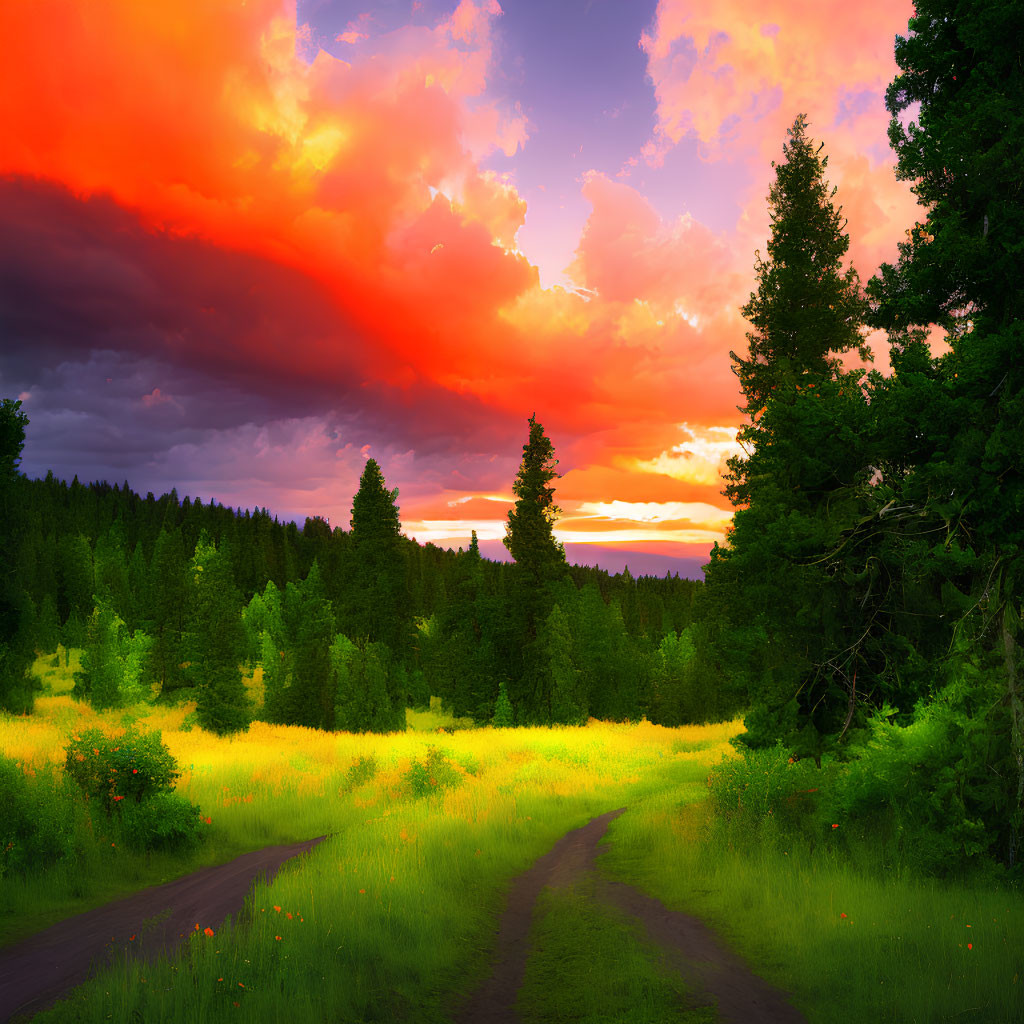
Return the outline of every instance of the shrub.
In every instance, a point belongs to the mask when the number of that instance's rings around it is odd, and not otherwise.
[[[69,855],[74,843],[74,814],[73,801],[61,784],[49,771],[33,771],[35,777],[32,781],[15,761],[0,755],[0,806],[4,807],[0,820],[0,877],[16,872],[23,872],[44,866]]]
[[[836,804],[852,817],[874,817],[886,825],[887,839],[901,862],[916,871],[943,876],[965,870],[998,853],[1010,829],[1005,815],[1007,778],[1013,778],[1015,768],[1010,741],[1009,716],[1003,705],[999,679],[978,675],[968,684],[961,679],[945,687],[929,701],[917,704],[912,724],[901,726],[887,720],[896,713],[885,707],[868,722],[868,737],[851,752],[856,756],[838,782]]]
[[[195,847],[203,838],[203,826],[199,808],[183,797],[171,792],[156,792],[140,803],[126,802],[120,812],[120,833],[125,844],[135,850],[157,849],[178,851]]]
[[[514,725],[514,711],[507,692],[506,682],[502,680],[499,684],[499,693],[495,703],[492,725],[496,728],[508,728]]]
[[[162,741],[159,731],[140,735],[131,727],[118,738],[108,737],[95,728],[74,737],[65,749],[65,771],[79,786],[88,798],[98,800],[108,813],[121,801],[141,802],[144,798],[170,790],[180,773],[172,756]]]
[[[791,762],[787,748],[780,744],[773,747],[743,750],[743,757],[724,760],[714,769],[709,778],[712,806],[727,831],[735,830],[760,836],[769,822],[775,834],[804,837],[812,847],[831,826],[824,819],[825,811],[833,806],[832,793],[839,766],[828,762],[819,770],[809,758]]]
[[[349,768],[346,777],[346,788],[351,790],[373,779],[379,770],[376,759],[372,756],[360,756]]]
[[[426,755],[422,761],[413,760],[409,768],[402,777],[409,786],[414,797],[422,797],[446,788],[454,788],[463,782],[461,775],[443,751],[428,745]]]

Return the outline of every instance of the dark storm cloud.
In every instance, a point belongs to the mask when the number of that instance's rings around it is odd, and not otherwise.
[[[523,430],[517,418],[498,417],[475,398],[455,395],[417,377],[401,387],[386,384],[388,365],[372,339],[350,323],[321,286],[295,270],[259,257],[145,228],[134,215],[103,195],[80,199],[53,183],[9,177],[0,179],[0,236],[8,240],[0,249],[0,396],[23,396],[31,422],[22,468],[32,476],[52,468],[61,477],[137,479],[144,468],[162,464],[173,449],[210,453],[218,432],[283,420],[321,417],[340,444],[415,448],[421,469],[432,476],[460,475],[445,456],[482,463],[492,451],[507,452]],[[467,486],[470,480],[452,480],[448,486]]]

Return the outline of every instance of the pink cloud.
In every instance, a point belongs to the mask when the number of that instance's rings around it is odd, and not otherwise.
[[[172,396],[162,393],[160,387],[155,387],[152,392],[142,396],[141,401],[148,408],[153,408],[162,405],[170,405],[180,411],[184,411],[179,401]]]
[[[593,206],[569,272],[580,285],[595,290],[605,301],[628,302],[639,300],[650,303],[663,319],[670,314],[712,318],[733,300],[743,284],[743,276],[734,267],[735,255],[707,228],[686,214],[669,223],[664,222],[645,197],[628,185],[612,181],[602,174],[590,173],[585,179],[582,194]]]

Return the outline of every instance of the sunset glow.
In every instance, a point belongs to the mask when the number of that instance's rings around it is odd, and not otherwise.
[[[759,23],[740,0],[663,0],[503,4],[496,0],[366,4],[231,0],[42,2],[2,6],[0,28],[8,44],[0,93],[0,193],[5,323],[0,395],[22,398],[30,422],[22,467],[27,474],[125,481],[140,493],[171,490],[234,506],[265,506],[284,519],[321,515],[345,529],[365,458],[376,458],[398,498],[406,535],[445,546],[465,546],[475,528],[485,556],[507,557],[500,541],[531,413],[543,424],[560,460],[558,536],[574,561],[691,571],[724,536],[732,511],[720,491],[744,404],[728,353],[746,348],[742,307],[754,286],[754,254],[768,239],[767,193],[794,115],[807,111],[810,137],[821,141],[851,239],[850,256],[864,283],[921,216],[907,182],[896,181],[882,93],[896,72],[892,43],[913,11],[910,2],[818,5],[779,0],[759,6]],[[887,370],[884,337],[871,337],[879,369]]]

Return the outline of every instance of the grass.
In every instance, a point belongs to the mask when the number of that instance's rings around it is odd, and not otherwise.
[[[718,1018],[713,1007],[687,1008],[687,989],[677,973],[664,965],[661,950],[640,938],[638,925],[620,912],[594,902],[592,880],[566,889],[546,889],[541,893],[531,934],[531,953],[516,1008],[524,1024],[647,1024],[713,1024]]]
[[[706,762],[724,751],[740,724],[669,730],[657,726],[598,723],[576,728],[458,731],[445,736],[415,731],[387,736],[337,734],[257,723],[232,740],[181,728],[189,707],[170,709],[134,708],[128,715],[141,729],[157,728],[183,771],[177,789],[213,819],[204,856],[209,863],[260,846],[337,833],[297,864],[286,867],[272,884],[255,887],[252,924],[192,935],[187,957],[144,967],[122,964],[75,991],[71,998],[39,1016],[39,1021],[129,1019],[320,1022],[324,1019],[446,1021],[452,994],[469,990],[486,975],[493,928],[508,883],[565,833],[590,818],[706,772]],[[29,883],[0,882],[0,908],[26,928],[63,907],[69,913],[105,900],[122,879],[137,879],[137,889],[168,867],[144,856],[100,846],[96,861],[81,864],[77,905],[52,871]],[[97,725],[115,732],[127,716],[122,712],[98,713],[60,693],[38,699],[37,714],[28,719],[0,718],[0,750],[25,764],[59,763],[71,730]],[[712,746],[672,752],[673,743]],[[195,858],[176,867],[191,870]]]
[[[902,877],[872,870],[866,855],[859,870],[827,851],[813,856],[786,847],[766,830],[731,848],[710,820],[699,783],[676,792],[651,794],[610,825],[608,852],[601,859],[602,870],[639,886],[669,906],[704,917],[765,978],[793,994],[793,1000],[813,1024],[829,1024],[841,1018],[846,1024],[932,1024],[973,1021],[989,1024],[1017,1024],[1024,1019],[1024,902],[1015,890]]]
[[[0,750],[28,766],[59,765],[70,732],[95,724],[114,732],[133,719],[142,728],[158,728],[183,771],[177,788],[211,817],[206,846],[189,858],[138,854],[95,844],[77,863],[21,879],[0,879],[0,942],[130,891],[261,846],[337,833],[306,857],[255,889],[251,922],[193,935],[184,956],[145,967],[120,963],[38,1018],[39,1022],[114,1019],[292,1022],[448,1021],[453,994],[470,991],[487,973],[494,926],[509,881],[569,830],[617,806],[630,809],[611,824],[600,869],[708,921],[762,976],[788,991],[813,1024],[980,1022],[1006,1024],[1024,1019],[1024,908],[1019,893],[994,887],[942,884],[872,871],[870,857],[851,862],[778,846],[778,835],[751,835],[731,848],[708,820],[706,777],[741,724],[679,728],[592,722],[581,728],[503,730],[462,728],[441,737],[435,730],[451,721],[440,708],[410,714],[410,732],[385,736],[337,734],[257,723],[233,740],[182,727],[190,706],[97,713],[67,696],[67,669],[47,671],[48,689],[30,718],[0,717]],[[611,989],[633,984],[630,1006],[643,1006],[655,1021],[677,991],[627,924],[577,894],[546,897],[523,1004],[538,1022],[559,1014],[563,989],[576,993],[570,1005],[598,1012],[588,993],[607,980]],[[629,956],[622,967],[605,965],[611,955]],[[556,970],[565,983],[546,982]]]

